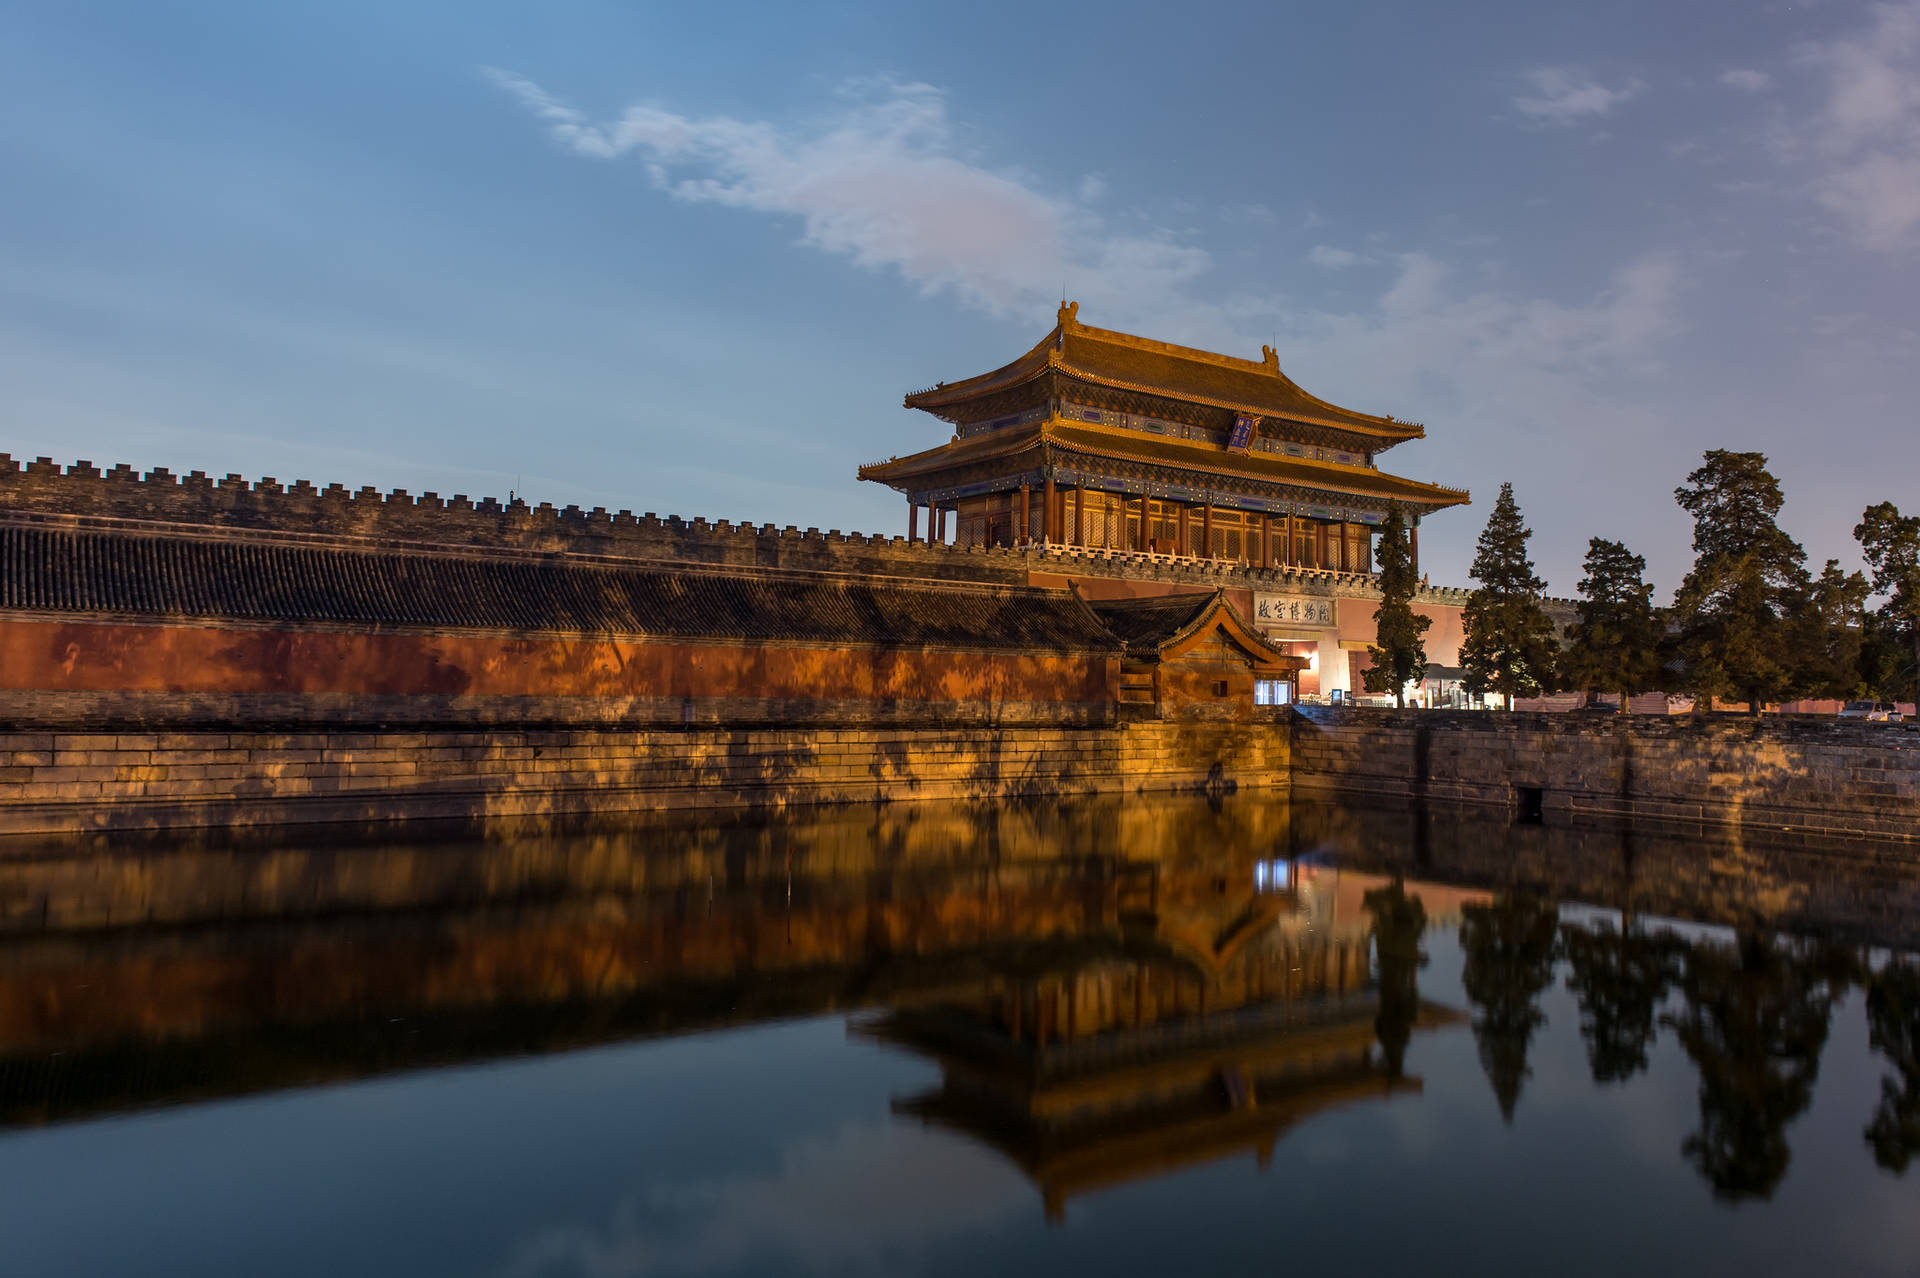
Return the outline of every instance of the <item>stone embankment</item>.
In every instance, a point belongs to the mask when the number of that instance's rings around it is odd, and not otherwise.
[[[460,819],[684,808],[1208,789],[1285,787],[1288,733],[1283,719],[1239,723],[1140,722],[1111,727],[690,729],[623,730],[600,727],[550,727],[537,729],[346,731],[0,731],[0,834],[427,818]]]
[[[1576,714],[1399,711],[1300,706],[1294,719],[1291,780],[1294,794],[1371,798],[1397,804],[1490,808],[1515,817],[1563,824],[1598,818],[1761,825],[1815,833],[1920,839],[1920,724],[1716,716],[1704,719]]]

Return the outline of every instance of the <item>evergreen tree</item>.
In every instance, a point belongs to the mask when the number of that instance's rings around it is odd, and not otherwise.
[[[1382,599],[1375,613],[1376,643],[1369,648],[1371,667],[1363,672],[1364,687],[1371,693],[1392,692],[1400,709],[1405,707],[1405,686],[1424,677],[1428,660],[1421,639],[1432,619],[1415,614],[1410,605],[1419,585],[1404,515],[1397,504],[1390,505],[1375,554]]]
[[[1876,614],[1874,632],[1886,641],[1890,677],[1876,692],[1897,697],[1913,694],[1920,709],[1920,515],[1905,516],[1889,501],[1868,508],[1854,532],[1870,570],[1872,591],[1888,598]]]
[[[1619,543],[1593,537],[1583,566],[1586,574],[1578,586],[1582,595],[1576,623],[1569,628],[1570,647],[1563,655],[1563,684],[1620,694],[1620,713],[1627,713],[1630,696],[1658,688],[1663,673],[1660,652],[1663,626],[1652,604],[1652,586],[1644,581],[1645,560]]]
[[[1703,707],[1722,694],[1743,697],[1754,715],[1765,701],[1782,699],[1794,692],[1802,674],[1796,663],[1794,618],[1804,608],[1809,587],[1802,548],[1774,522],[1784,501],[1778,482],[1768,471],[1764,454],[1710,450],[1674,495],[1694,519],[1695,565],[1676,594],[1674,609],[1679,655],[1687,682]]]
[[[1511,483],[1503,483],[1493,512],[1479,540],[1471,574],[1481,585],[1470,596],[1463,613],[1465,636],[1459,653],[1468,686],[1474,693],[1499,692],[1509,697],[1532,696],[1554,690],[1557,649],[1553,625],[1540,605],[1546,583],[1536,576],[1525,546],[1531,535],[1513,498]]]
[[[1812,583],[1799,619],[1799,648],[1802,661],[1800,683],[1806,695],[1845,700],[1861,696],[1868,689],[1863,664],[1866,629],[1865,606],[1870,587],[1862,573],[1844,573],[1836,560],[1828,560],[1819,578]]]

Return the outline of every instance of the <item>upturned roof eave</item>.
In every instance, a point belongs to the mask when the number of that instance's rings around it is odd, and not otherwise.
[[[1425,427],[1383,415],[1362,413],[1331,403],[1305,390],[1281,370],[1272,351],[1260,362],[1081,324],[1077,319],[1077,304],[1062,304],[1057,324],[1043,339],[1012,362],[985,373],[904,396],[903,405],[952,420],[943,410],[988,393],[1006,390],[1054,370],[1096,386],[1188,402],[1229,411],[1372,436],[1387,446],[1425,437]],[[1209,395],[1171,386],[1132,381],[1086,368],[1076,362],[1074,347],[1083,343],[1097,343],[1271,380],[1281,391],[1306,405],[1267,403]]]
[[[859,467],[858,479],[893,484],[953,466],[1016,455],[1045,445],[1063,452],[1199,472],[1254,482],[1316,488],[1352,496],[1413,503],[1435,510],[1470,503],[1470,493],[1369,468],[1315,459],[1218,452],[1210,446],[1159,437],[1131,439],[1132,431],[1053,419],[1009,431],[1003,439],[991,434],[947,443],[911,455]],[[1155,457],[1139,446],[1150,444],[1179,452],[1175,457]],[[1275,473],[1281,466],[1292,473]]]
[[[1240,617],[1222,589],[1215,590],[1213,601],[1177,632],[1159,644],[1157,650],[1163,659],[1177,655],[1181,648],[1218,623],[1225,627],[1234,641],[1253,653],[1280,665],[1300,669],[1305,668],[1306,660],[1278,648]]]
[[[1204,446],[1159,437],[1138,441],[1191,452],[1192,456],[1173,459],[1152,457],[1140,449],[1126,449],[1130,432],[1087,424],[1046,422],[1045,441],[1060,450],[1152,464],[1182,467],[1261,482],[1321,488],[1356,496],[1419,500],[1439,508],[1470,503],[1469,493],[1368,468],[1310,458],[1270,458],[1261,454],[1216,453]],[[1381,479],[1407,490],[1400,494],[1379,491]],[[1303,474],[1260,473],[1283,466]],[[1225,463],[1226,458],[1237,458],[1252,465]],[[1108,441],[1105,448],[1095,439]]]
[[[1046,371],[1053,363],[1051,356],[1061,337],[1061,327],[1057,325],[1041,341],[1013,361],[987,372],[952,383],[947,383],[903,396],[903,406],[943,416],[938,409],[970,400],[984,394],[1018,385]]]

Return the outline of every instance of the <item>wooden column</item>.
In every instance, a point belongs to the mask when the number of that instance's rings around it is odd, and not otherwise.
[[[1258,531],[1260,551],[1258,559],[1258,566],[1263,569],[1270,567],[1271,559],[1271,524],[1269,515],[1263,511],[1258,517]]]
[[[1409,523],[1408,529],[1409,547],[1412,571],[1416,580],[1419,580],[1419,566],[1418,533],[1416,525]]]
[[[1292,567],[1296,562],[1295,535],[1295,517],[1290,511],[1284,519],[1284,537],[1282,551],[1282,564]]]
[[[1201,558],[1211,558],[1213,554],[1213,544],[1211,536],[1213,507],[1209,498],[1203,505]]]
[[[1042,519],[1042,544],[1051,544],[1056,535],[1055,518],[1055,509],[1056,486],[1053,478],[1050,473],[1044,481]]]
[[[1186,556],[1189,552],[1188,513],[1188,505],[1183,501],[1176,503],[1176,546],[1178,555]]]
[[[918,504],[909,500],[909,523],[907,537],[909,544],[917,542]]]
[[[1354,571],[1351,530],[1348,522],[1343,520],[1338,524],[1340,544],[1339,565],[1340,571],[1349,572]]]
[[[1328,568],[1328,526],[1325,520],[1316,520],[1314,533],[1315,545],[1315,567],[1322,569]]]
[[[1027,544],[1030,539],[1031,530],[1030,511],[1030,485],[1022,483],[1019,492],[1019,523],[1014,545],[1018,546]]]
[[[1085,547],[1085,533],[1083,487],[1077,485],[1073,491],[1073,531],[1072,542],[1077,547]]]

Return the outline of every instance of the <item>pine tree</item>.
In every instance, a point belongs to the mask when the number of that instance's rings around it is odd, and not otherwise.
[[[1577,622],[1569,628],[1570,647],[1564,655],[1564,683],[1589,690],[1619,693],[1621,713],[1627,713],[1630,696],[1655,689],[1660,684],[1662,625],[1651,602],[1653,587],[1644,581],[1645,560],[1619,543],[1593,537],[1583,566],[1586,574],[1578,586],[1582,595]]]
[[[1368,693],[1394,693],[1398,707],[1405,708],[1405,688],[1408,683],[1424,677],[1428,661],[1421,638],[1431,624],[1431,619],[1414,613],[1410,605],[1419,585],[1405,519],[1398,504],[1390,505],[1375,554],[1382,600],[1375,613],[1376,641],[1369,649],[1372,664],[1362,675]]]
[[[1876,614],[1874,631],[1886,640],[1887,655],[1900,651],[1903,655],[1888,662],[1892,669],[1879,691],[1890,694],[1912,692],[1920,709],[1920,515],[1904,516],[1891,502],[1884,502],[1865,510],[1862,523],[1853,530],[1870,570],[1872,591],[1888,597]],[[1905,656],[1911,655],[1911,665],[1906,665]],[[1904,678],[1898,673],[1905,664]]]
[[[1809,587],[1802,548],[1774,522],[1784,500],[1777,480],[1768,471],[1764,454],[1709,450],[1675,495],[1678,503],[1694,517],[1696,563],[1676,594],[1674,609],[1678,653],[1686,681],[1703,707],[1724,693],[1744,698],[1755,716],[1764,701],[1782,699],[1796,690],[1803,674],[1796,661],[1794,616],[1805,608]]]
[[[1798,618],[1802,689],[1808,696],[1846,700],[1864,695],[1868,684],[1863,664],[1866,636],[1866,603],[1870,588],[1862,573],[1843,573],[1837,560],[1830,560],[1812,584]]]
[[[1505,483],[1480,540],[1470,574],[1481,584],[1470,596],[1463,613],[1465,636],[1459,653],[1468,688],[1479,695],[1492,690],[1511,698],[1553,691],[1558,650],[1553,625],[1539,603],[1546,583],[1536,576],[1525,546],[1531,535],[1512,496],[1512,484]]]

